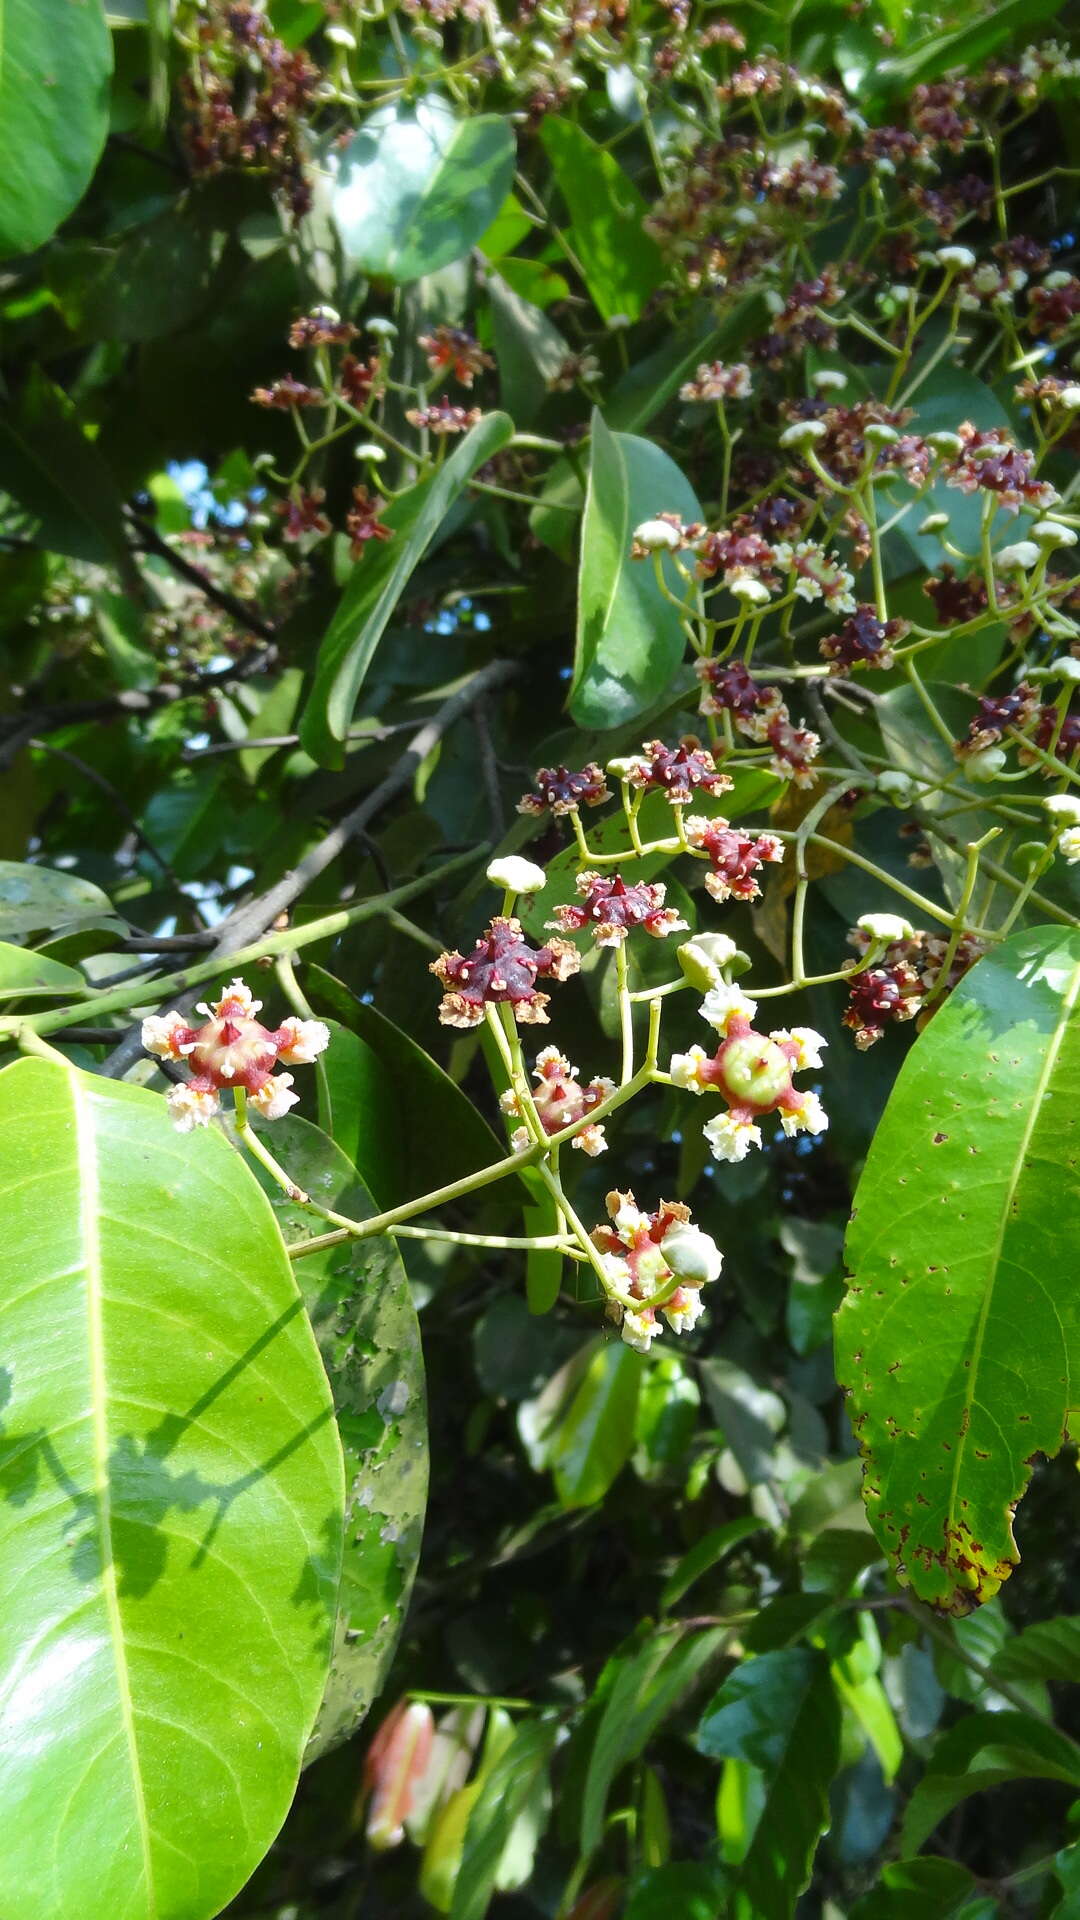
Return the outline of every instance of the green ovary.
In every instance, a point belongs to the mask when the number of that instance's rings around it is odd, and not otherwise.
[[[755,1108],[772,1108],[790,1085],[790,1062],[779,1046],[764,1036],[751,1034],[730,1041],[722,1056],[722,1084],[734,1104],[751,1106]]]

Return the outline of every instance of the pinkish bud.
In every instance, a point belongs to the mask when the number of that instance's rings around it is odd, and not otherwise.
[[[404,1823],[412,1808],[414,1791],[427,1766],[434,1736],[434,1718],[427,1703],[400,1701],[383,1722],[365,1755],[363,1788],[370,1793],[365,1830],[370,1845],[380,1851],[399,1845],[404,1837]]]

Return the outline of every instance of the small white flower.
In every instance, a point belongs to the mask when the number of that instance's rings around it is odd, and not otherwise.
[[[1022,540],[999,549],[996,557],[997,563],[1006,570],[1028,571],[1038,564],[1042,557],[1041,547],[1033,541]]]
[[[511,855],[491,861],[486,871],[486,877],[491,884],[516,894],[532,894],[540,891],[546,883],[545,871],[538,865],[521,856]]]
[[[954,245],[936,249],[936,259],[940,265],[960,270],[969,270],[975,267],[976,255],[968,248]]]
[[[844,373],[836,369],[823,368],[816,371],[811,376],[812,383],[820,392],[839,391],[848,385],[847,377]]]
[[[704,992],[722,982],[722,970],[732,962],[739,950],[735,942],[727,935],[716,933],[703,933],[677,948],[677,956],[682,972],[689,982]]]
[[[817,420],[800,420],[791,424],[779,436],[779,447],[786,449],[790,448],[797,449],[808,447],[825,436],[827,429],[824,422]]]
[[[165,1098],[171,1118],[177,1131],[185,1133],[208,1125],[220,1110],[219,1096],[215,1091],[199,1091],[186,1082],[172,1087]]]
[[[822,1068],[821,1049],[829,1045],[824,1037],[812,1029],[799,1027],[791,1030],[776,1030],[769,1035],[770,1040],[778,1044],[785,1042],[793,1043],[798,1049],[798,1057],[794,1065],[794,1071]]]
[[[146,1052],[164,1059],[175,1059],[193,1051],[194,1041],[182,1047],[175,1039],[178,1032],[187,1030],[187,1024],[180,1013],[174,1010],[160,1016],[152,1015],[143,1020],[141,1032],[141,1045]]]
[[[700,1077],[700,1069],[710,1058],[705,1049],[696,1043],[685,1053],[677,1053],[672,1055],[669,1065],[669,1071],[674,1084],[679,1087],[699,1094],[703,1092],[705,1084]]]
[[[626,1260],[620,1256],[609,1253],[602,1253],[599,1258],[608,1283],[614,1290],[625,1293],[631,1283],[631,1270]]]
[[[722,1269],[723,1257],[713,1238],[690,1222],[678,1222],[668,1230],[661,1243],[661,1252],[669,1268],[681,1279],[701,1285],[716,1281]]]
[[[639,524],[633,531],[633,542],[648,552],[668,550],[673,552],[682,545],[682,535],[679,528],[664,520],[652,519]]]
[[[758,579],[748,576],[740,576],[733,579],[727,583],[728,591],[736,598],[751,604],[762,605],[767,604],[771,598],[768,588]]]
[[[756,1014],[757,1003],[735,986],[721,983],[707,992],[700,1010],[701,1015],[722,1034],[726,1035],[730,1022],[735,1018],[745,1018],[752,1022]]]
[[[510,1137],[510,1146],[513,1153],[523,1152],[532,1144],[531,1136],[527,1127],[523,1125],[514,1129]]]
[[[287,1065],[310,1064],[328,1047],[330,1036],[329,1029],[323,1022],[316,1020],[303,1020],[291,1016],[282,1022],[282,1030],[290,1033],[293,1037],[286,1046],[279,1048],[278,1058]]]
[[[1063,410],[1071,412],[1080,410],[1080,385],[1068,385],[1057,395],[1057,403]]]
[[[890,943],[913,938],[914,928],[904,917],[886,912],[864,914],[857,921],[858,928],[869,936],[872,940]]]
[[[289,1074],[272,1075],[254,1092],[248,1095],[250,1103],[268,1122],[284,1117],[290,1108],[298,1102],[298,1096],[292,1092],[293,1076]]]
[[[601,1124],[591,1123],[583,1128],[571,1141],[572,1147],[584,1152],[588,1157],[596,1157],[608,1148],[604,1128]]]
[[[614,1226],[620,1234],[633,1234],[649,1224],[648,1218],[632,1201],[624,1198],[614,1216]]]
[[[1071,794],[1060,793],[1045,797],[1042,802],[1044,809],[1055,822],[1059,821],[1067,826],[1080,826],[1080,798]]]
[[[681,1289],[661,1311],[673,1333],[680,1334],[692,1330],[705,1311],[705,1304],[699,1290],[694,1288]]]
[[[1056,520],[1048,518],[1037,521],[1031,528],[1032,535],[1044,546],[1063,547],[1071,547],[1077,544],[1078,536],[1076,530]]]
[[[818,1095],[810,1089],[799,1094],[799,1104],[797,1108],[779,1109],[779,1115],[784,1133],[789,1137],[803,1131],[815,1135],[827,1130],[829,1122]]]
[[[737,1120],[729,1111],[717,1116],[704,1127],[703,1132],[713,1155],[717,1160],[726,1163],[738,1163],[745,1159],[751,1147],[762,1147],[761,1129],[755,1124]]]
[[[643,1354],[649,1352],[652,1341],[663,1332],[654,1310],[648,1309],[643,1312],[624,1311],[621,1324],[621,1338],[632,1350]]]
[[[1069,865],[1080,863],[1080,826],[1067,828],[1058,841],[1058,849]]]
[[[964,771],[969,779],[978,783],[988,783],[994,780],[1007,762],[1006,752],[998,746],[991,746],[964,757]]]

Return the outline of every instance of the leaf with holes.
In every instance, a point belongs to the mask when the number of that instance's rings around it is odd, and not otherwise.
[[[179,1138],[160,1097],[47,1060],[25,1059],[0,1075],[0,1246],[0,1587],[5,1595],[3,1679],[0,1683],[0,1822],[4,1831],[4,1895],[10,1911],[45,1920],[208,1920],[240,1889],[270,1844],[287,1812],[327,1674],[342,1542],[343,1468],[326,1380],[276,1223],[248,1169],[216,1130]]]
[[[346,1544],[329,1680],[307,1756],[309,1761],[351,1736],[379,1692],[398,1640],[418,1560],[427,1494],[428,1452],[425,1379],[418,1324],[405,1271],[393,1241],[383,1237],[331,1247],[297,1260],[295,1271],[332,1386],[347,1470]],[[272,1127],[273,1149],[299,1186],[317,1195],[320,1203],[355,1218],[368,1217],[377,1209],[348,1159],[319,1128],[290,1115]],[[288,1245],[311,1237],[316,1221],[259,1173]]]
[[[1075,1095],[1080,1069],[1080,935],[1045,927],[1013,936],[984,958],[941,1007],[911,1050],[892,1093],[856,1193],[846,1250],[852,1281],[836,1320],[837,1363],[866,1465],[863,1491],[872,1527],[898,1568],[920,1598],[960,1615],[993,1594],[1017,1562],[1011,1515],[1027,1484],[1033,1454],[1058,1452],[1080,1358],[1080,1302],[1075,1285],[1078,1248],[1075,1201],[1080,1134]]]

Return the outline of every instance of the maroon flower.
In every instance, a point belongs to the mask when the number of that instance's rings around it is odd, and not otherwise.
[[[662,883],[639,883],[628,886],[618,874],[609,879],[595,872],[585,871],[577,876],[577,888],[582,897],[580,903],[567,903],[555,906],[555,917],[548,925],[562,931],[593,930],[598,946],[621,946],[629,930],[640,926],[653,937],[662,938],[676,931],[686,930],[686,924],[674,909],[664,907],[666,889]]]
[[[1037,334],[1044,334],[1053,339],[1065,332],[1080,313],[1080,279],[1073,277],[1060,286],[1031,288],[1027,325],[1030,331]]]
[[[918,974],[906,960],[901,959],[891,964],[877,966],[854,976],[851,983],[848,1005],[842,1017],[843,1024],[855,1033],[856,1045],[863,1051],[881,1039],[887,1025],[912,1019],[920,1009],[923,996]]]
[[[858,665],[887,670],[894,663],[890,642],[909,632],[909,623],[896,617],[885,622],[878,620],[874,607],[861,603],[836,634],[822,639],[819,649],[823,657],[830,661],[832,674],[843,674]]]
[[[345,398],[360,411],[365,410],[373,394],[377,389],[381,372],[381,364],[377,355],[370,356],[366,362],[351,354],[343,358],[339,372],[341,390]]]
[[[290,346],[296,349],[326,345],[347,345],[356,335],[358,330],[350,321],[343,320],[328,308],[316,308],[310,313],[299,318],[292,323],[288,336]]]
[[[776,688],[762,685],[755,680],[746,666],[740,661],[724,664],[709,660],[698,660],[695,669],[703,684],[700,705],[701,714],[731,713],[743,731],[748,730],[749,719],[763,709],[776,706],[781,698]]]
[[[367,542],[373,541],[386,542],[393,539],[395,530],[385,525],[379,517],[385,505],[382,499],[371,494],[366,487],[359,485],[353,489],[353,503],[346,516],[346,529],[351,536],[350,555],[355,560],[362,559]]]
[[[984,611],[988,603],[987,588],[981,576],[973,574],[959,579],[951,565],[943,565],[939,575],[930,577],[923,583],[923,591],[933,602],[939,623],[945,627],[970,622]]]
[[[289,542],[299,541],[307,532],[325,537],[332,529],[330,520],[321,510],[325,497],[324,489],[319,488],[306,493],[302,492],[292,495],[288,501],[278,503],[277,511],[286,517],[282,537]]]
[[[686,837],[690,844],[708,854],[711,868],[704,884],[712,897],[721,902],[731,897],[750,901],[760,896],[760,887],[756,877],[765,863],[776,863],[783,859],[783,844],[775,835],[767,833],[755,837],[742,833],[722,817],[711,819],[691,815],[685,822]]]
[[[441,402],[421,408],[414,408],[406,411],[406,419],[415,427],[428,430],[438,436],[442,436],[466,432],[481,418],[480,408],[467,409],[452,404],[445,395]]]
[[[253,403],[268,409],[289,410],[295,407],[304,408],[325,405],[324,393],[287,374],[267,388],[257,387],[250,396]]]
[[[473,336],[465,330],[440,324],[429,333],[419,337],[418,343],[425,353],[430,370],[434,373],[447,373],[465,387],[471,388],[477,373],[495,367],[494,357],[482,348]]]
[[[694,735],[683,737],[676,748],[668,748],[659,740],[645,742],[641,756],[634,756],[628,777],[632,785],[641,790],[657,789],[665,792],[673,805],[684,805],[690,802],[694,790],[700,788],[713,794],[730,789],[733,783],[729,776],[717,771],[712,755]]]
[[[736,578],[751,576],[775,582],[775,557],[771,546],[755,531],[738,532],[733,529],[709,533],[697,543],[697,575],[705,579],[722,573],[727,584]]]
[[[966,421],[957,430],[963,444],[960,453],[946,462],[943,469],[947,485],[969,493],[981,490],[995,494],[1003,508],[1014,513],[1024,504],[1041,509],[1054,504],[1059,497],[1052,487],[1035,479],[1034,456],[1029,450],[1018,448],[1005,428],[983,433]]]
[[[957,750],[962,754],[979,752],[1000,741],[1010,729],[1024,728],[1038,711],[1036,691],[1026,682],[1020,682],[1017,686],[1001,696],[981,696],[977,699],[976,712],[969,724],[967,737]]]
[[[536,790],[525,794],[518,802],[517,811],[529,814],[539,814],[549,811],[556,815],[565,814],[583,805],[594,807],[610,799],[611,795],[601,769],[593,763],[588,763],[582,770],[572,771],[564,765],[539,769],[536,775]]]
[[[495,917],[470,954],[464,957],[456,951],[439,955],[430,968],[446,989],[438,1013],[442,1024],[469,1029],[482,1021],[486,1004],[511,1004],[516,1020],[522,1024],[546,1023],[549,996],[535,988],[538,977],[562,981],[579,970],[580,961],[576,948],[562,939],[553,939],[538,949],[527,944],[518,919]]]

